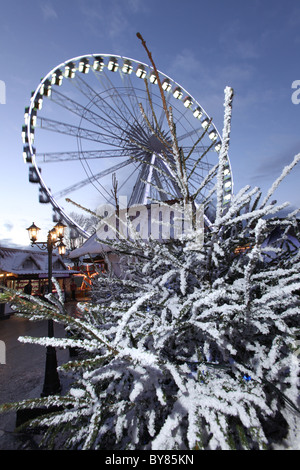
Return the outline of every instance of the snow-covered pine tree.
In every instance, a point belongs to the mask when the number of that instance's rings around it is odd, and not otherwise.
[[[73,338],[58,339],[19,338],[23,341],[61,347],[78,347],[81,351],[77,360],[63,365],[60,370],[73,374],[73,385],[65,395],[42,398],[1,406],[2,410],[60,405],[64,410],[35,419],[29,426],[41,425],[48,427],[41,444],[55,447],[56,437],[69,449],[265,449],[292,437],[299,417],[299,361],[296,355],[297,336],[299,332],[300,253],[297,247],[289,252],[264,244],[275,227],[281,228],[283,242],[289,229],[293,228],[299,241],[299,226],[295,211],[282,220],[276,217],[285,204],[277,206],[268,202],[277,186],[299,160],[299,153],[272,186],[263,200],[259,188],[246,187],[233,197],[230,207],[224,212],[220,197],[223,181],[222,166],[229,144],[232,96],[232,90],[226,87],[223,144],[220,154],[216,192],[216,218],[212,228],[205,232],[203,245],[196,229],[165,243],[151,239],[144,241],[132,229],[130,239],[115,239],[110,246],[119,256],[123,271],[120,279],[108,273],[96,280],[93,290],[94,303],[82,305],[82,319],[67,316],[62,301],[51,297],[47,303],[8,290],[2,299],[8,299],[33,320],[50,317],[63,323],[75,333]],[[184,154],[179,151],[170,108],[167,115],[173,138],[172,169],[182,193],[181,207],[185,210],[194,197],[189,191]]]

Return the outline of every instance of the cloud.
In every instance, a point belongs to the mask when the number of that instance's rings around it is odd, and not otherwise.
[[[287,149],[281,151],[276,154],[278,155],[272,155],[266,158],[262,159],[260,164],[257,168],[256,171],[259,176],[263,178],[267,177],[271,177],[277,175],[278,177],[284,167],[292,163],[294,156],[299,153],[300,143],[299,142]],[[299,171],[300,164],[295,167],[294,171]],[[276,145],[276,139],[274,139],[274,145]]]
[[[5,227],[6,231],[11,232],[13,228],[14,227],[12,223],[8,222],[4,224],[4,229]]]
[[[58,17],[58,16],[52,5],[50,3],[46,3],[44,2],[40,5],[42,12],[43,16],[45,20],[57,19]]]
[[[147,3],[142,0],[128,0],[128,6],[130,10],[133,14],[147,13],[149,11],[148,8]]]
[[[20,244],[16,243],[13,239],[9,238],[2,238],[0,241],[0,247],[9,248],[26,249],[30,249],[27,245],[23,244]]]
[[[299,151],[299,145],[296,144],[287,149],[282,149],[276,153],[269,150],[267,154],[261,156],[260,164],[254,165],[250,176],[248,173],[248,182],[252,185],[259,186],[265,192],[269,189],[275,180],[281,175],[284,168],[292,163],[294,157]],[[274,196],[280,203],[288,201],[294,206],[299,207],[300,202],[298,188],[299,184],[300,166],[298,163],[280,184],[275,193]],[[274,148],[276,142],[274,138]]]
[[[238,60],[247,60],[256,59],[260,57],[260,47],[261,37],[257,36],[255,39],[251,38],[251,40],[243,37],[245,29],[245,25],[238,19],[231,21],[233,22],[225,27],[220,33],[219,38],[219,42],[226,55],[234,57]]]
[[[147,4],[145,4],[144,0],[128,0],[125,2],[122,0],[109,1],[105,0],[78,0],[79,11],[85,20],[85,25],[88,25],[89,32],[98,37],[107,37],[113,40],[124,38],[128,33],[132,27],[132,19],[133,15],[138,15],[146,14],[149,10]]]

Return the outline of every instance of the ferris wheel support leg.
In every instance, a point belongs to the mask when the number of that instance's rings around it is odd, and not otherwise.
[[[153,167],[155,162],[156,157],[155,154],[153,154],[151,160],[151,165],[150,165],[148,174],[147,181],[145,188],[143,204],[146,205],[150,192],[150,185],[152,178],[153,171]]]

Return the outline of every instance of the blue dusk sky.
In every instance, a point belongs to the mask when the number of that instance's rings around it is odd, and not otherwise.
[[[23,161],[21,131],[24,120],[24,108],[30,104],[31,92],[36,89],[42,77],[59,64],[77,56],[96,53],[125,56],[148,64],[149,60],[136,34],[139,30],[145,39],[159,70],[184,87],[204,107],[218,129],[222,134],[225,86],[234,87],[234,95],[230,150],[229,154],[233,173],[235,193],[246,184],[261,187],[265,193],[282,169],[300,150],[300,94],[291,85],[300,78],[300,4],[298,0],[210,0],[81,0],[1,0],[0,5],[0,137],[1,181],[0,244],[4,246],[30,245],[25,228],[34,221],[42,230],[42,238],[52,226],[52,207],[38,203],[38,188],[28,182],[28,166]],[[280,202],[290,201],[292,208],[300,206],[300,167],[296,167],[273,196]],[[69,173],[64,173],[65,187],[69,185]]]

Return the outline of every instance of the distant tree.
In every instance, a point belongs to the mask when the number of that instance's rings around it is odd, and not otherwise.
[[[74,222],[75,222],[87,232],[91,235],[95,233],[98,220],[97,217],[92,215],[88,216],[81,214],[77,212],[70,212],[70,216]],[[82,245],[86,239],[75,229],[71,227],[67,227],[66,235],[65,237],[66,245],[68,250],[72,250],[82,246]]]

